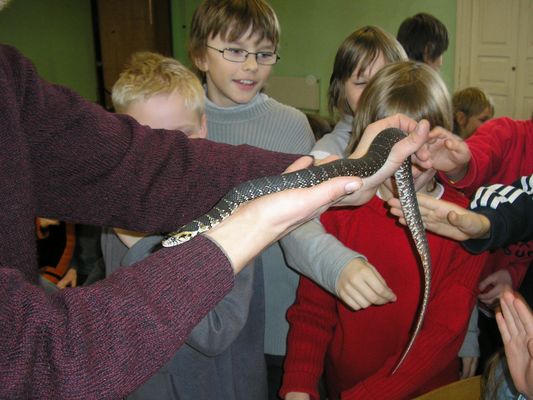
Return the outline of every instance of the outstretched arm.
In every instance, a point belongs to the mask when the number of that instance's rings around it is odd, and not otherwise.
[[[423,194],[418,194],[417,197],[420,210],[425,226],[428,230],[443,236],[460,241],[470,239],[486,237],[490,231],[491,224],[489,219],[485,216],[469,210],[453,203],[442,200]],[[399,200],[395,198],[388,201],[392,214],[399,217],[399,221],[405,225],[405,221]]]
[[[423,195],[417,195],[423,220],[427,229],[447,237],[457,240],[465,241],[464,246],[471,252],[478,253],[488,249],[495,249],[519,241],[530,240],[533,235],[533,196],[533,176],[527,176],[521,178],[512,185],[502,185],[498,184],[479,188],[470,205],[471,211],[441,200],[437,200]],[[400,217],[400,222],[405,224],[398,199],[388,201],[392,208],[391,213]]]
[[[455,182],[463,178],[467,173],[470,160],[472,156],[469,147],[463,139],[449,131],[441,127],[436,127],[429,134],[430,139],[427,145],[421,151],[417,153],[418,160],[418,164],[426,168],[433,168],[444,173],[447,178]]]

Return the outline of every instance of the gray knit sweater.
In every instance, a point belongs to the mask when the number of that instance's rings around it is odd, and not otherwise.
[[[228,400],[267,399],[266,367],[263,351],[264,323],[263,279],[260,257],[236,276],[234,288],[208,313],[192,331],[185,343],[169,361],[154,375],[125,399],[129,400],[204,400],[221,399]],[[161,242],[164,236],[154,235],[146,236],[128,249],[110,228],[105,228],[102,233],[102,251],[106,267],[106,276],[123,267],[128,267],[151,254],[155,246]]]
[[[207,99],[206,110],[208,126],[208,138],[214,141],[235,144],[247,144],[270,150],[288,153],[309,153],[314,145],[314,137],[306,117],[301,111],[280,103],[264,94],[259,94],[249,103],[232,107],[222,108]],[[298,283],[298,275],[287,266],[280,246],[277,242],[261,254],[263,266],[265,291],[265,354],[284,355],[286,351],[286,338],[289,326],[285,316],[287,309],[294,302],[295,294]]]

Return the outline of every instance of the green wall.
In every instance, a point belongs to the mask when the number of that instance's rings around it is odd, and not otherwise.
[[[378,25],[395,36],[399,26],[404,19],[419,12],[427,12],[437,17],[446,25],[450,34],[450,46],[444,56],[444,62],[441,73],[450,90],[453,90],[456,9],[455,1],[445,0],[369,0],[365,1],[343,0],[307,0],[303,1],[269,0],[279,18],[282,32],[280,53],[283,58],[274,69],[274,74],[288,76],[303,76],[312,75],[320,80],[321,114],[327,114],[327,104],[326,95],[334,57],[337,49],[343,39],[356,29],[364,25]]]
[[[447,26],[450,33],[450,47],[445,54],[442,75],[449,88],[453,89],[456,14],[456,2],[448,0],[327,0],[269,0],[279,16],[282,32],[280,53],[283,59],[274,69],[274,75],[293,76],[313,75],[321,81],[321,114],[327,114],[326,93],[333,60],[338,45],[350,33],[362,25],[377,25],[395,34],[401,21],[407,17],[422,11],[433,14]],[[14,45],[36,64],[38,71],[48,80],[65,85],[75,90],[90,100],[96,100],[97,89],[90,5],[90,0],[13,0],[12,4],[0,14],[0,42]],[[186,39],[192,13],[201,0],[171,0],[174,56],[187,64]]]
[[[450,35],[450,46],[444,56],[444,62],[441,73],[449,89],[453,91],[456,13],[456,2],[448,0],[327,0],[269,0],[279,18],[282,32],[280,53],[283,59],[273,69],[273,75],[301,77],[312,75],[320,80],[320,114],[327,115],[327,100],[326,95],[334,57],[337,49],[343,39],[356,29],[364,25],[378,25],[395,36],[400,23],[406,18],[420,12],[427,12],[439,18],[448,28]],[[187,62],[185,44],[191,16],[194,9],[201,0],[173,0],[173,10],[174,54],[179,60]]]
[[[88,99],[94,101],[97,97],[97,84],[93,43],[90,0],[13,0],[11,4],[0,13],[0,42],[13,45],[34,62],[40,74],[49,81],[70,87]]]

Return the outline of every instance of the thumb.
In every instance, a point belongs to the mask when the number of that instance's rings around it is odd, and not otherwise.
[[[533,339],[529,339],[527,343],[527,347],[530,358],[533,358]]]
[[[480,280],[479,286],[479,290],[483,291],[484,289],[494,282],[494,278],[492,274],[491,274],[481,281]]]

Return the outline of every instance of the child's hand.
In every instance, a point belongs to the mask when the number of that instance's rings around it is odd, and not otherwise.
[[[475,376],[478,363],[479,359],[479,357],[461,357],[462,368],[461,371],[460,375],[460,379],[464,379]]]
[[[77,270],[74,268],[70,268],[64,276],[56,285],[59,289],[63,289],[67,287],[68,286],[72,287],[76,287],[77,285]]]
[[[500,302],[501,310],[496,313],[496,319],[502,338],[509,368],[514,384],[517,390],[528,398],[533,398],[533,314],[527,305],[524,300],[510,290],[507,290],[502,294]]]
[[[501,269],[488,276],[480,282],[479,287],[480,292],[483,292],[478,295],[478,299],[483,303],[490,306],[497,302],[504,290],[512,287],[512,279],[510,274],[508,270],[504,269]],[[492,286],[488,291],[484,292],[488,287]]]
[[[289,394],[288,392],[284,399],[287,400],[310,400],[310,395],[306,393],[296,392],[290,392]]]
[[[491,225],[489,219],[485,216],[466,209],[453,203],[442,200],[436,199],[430,196],[422,194],[417,194],[419,207],[424,224],[427,230],[452,239],[460,241],[485,237],[489,234]],[[391,208],[390,212],[399,218],[399,223],[406,224],[399,200],[395,198],[388,201],[388,203]]]
[[[358,310],[366,308],[373,304],[376,305],[382,305],[391,302],[396,301],[396,296],[388,286],[383,278],[376,269],[363,258],[356,258],[345,266],[338,279],[336,291],[339,298],[345,302],[350,307],[355,310]]]
[[[445,172],[449,178],[456,181],[461,179],[465,176],[468,169],[468,165],[471,158],[471,153],[466,143],[458,136],[441,127],[436,127],[430,133],[430,140],[427,146],[416,153],[418,164],[426,168],[433,168],[437,170]]]

